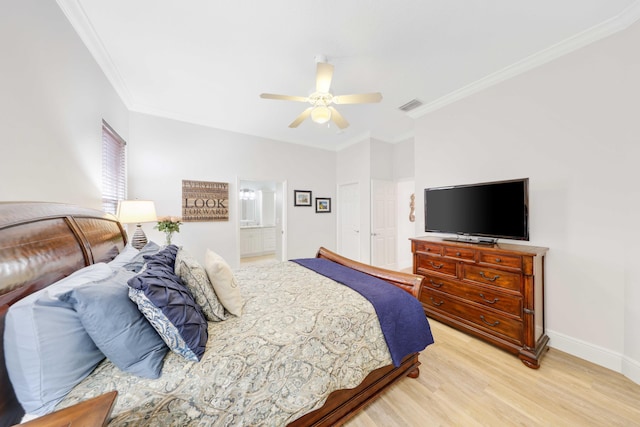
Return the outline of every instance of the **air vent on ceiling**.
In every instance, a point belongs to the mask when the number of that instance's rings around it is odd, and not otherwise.
[[[410,101],[399,107],[399,109],[405,112],[411,111],[412,110],[423,105],[423,104],[419,99],[414,99]]]

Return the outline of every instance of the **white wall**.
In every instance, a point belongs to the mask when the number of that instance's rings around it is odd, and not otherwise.
[[[401,270],[411,268],[413,264],[413,255],[411,251],[411,244],[409,239],[415,236],[415,229],[414,222],[411,222],[409,218],[411,210],[410,207],[411,196],[415,191],[415,181],[406,179],[395,182],[396,186],[397,204],[396,208],[397,228],[397,247],[396,251],[397,269]]]
[[[229,182],[230,218],[228,222],[186,222],[174,239],[175,244],[184,245],[198,259],[203,259],[206,247],[216,251],[235,268],[239,256],[238,237],[237,179],[261,181],[286,181],[290,192],[287,209],[288,258],[313,257],[321,245],[335,251],[336,212],[316,214],[315,207],[293,207],[293,190],[311,190],[313,197],[329,197],[335,200],[336,152],[329,151],[275,141],[132,112],[130,120],[129,167],[129,198],[154,199],[158,215],[181,215],[182,180]],[[154,240],[162,242],[162,235],[153,228],[153,224],[145,224],[145,233]]]
[[[28,200],[72,203],[101,209],[101,122],[103,118],[126,139],[128,135],[128,111],[55,2],[31,0],[4,1],[0,18],[0,51],[3,55],[0,70],[0,127],[2,155],[0,155],[0,200]]]
[[[410,207],[410,196],[415,193],[415,149],[414,138],[412,137],[394,144],[393,155],[393,165],[394,177],[397,187],[397,227],[398,231],[397,248],[397,269],[406,269],[412,267],[413,257],[411,250],[411,245],[409,239],[416,236],[415,222],[409,221]],[[415,204],[419,200],[416,197]]]
[[[640,156],[638,108],[640,96],[640,23],[629,29],[418,119],[415,126],[417,235],[423,234],[423,189],[427,187],[526,177],[530,177],[530,220],[531,244],[550,248],[546,263],[546,321],[552,346],[619,371],[640,383],[640,283],[637,270],[640,206],[638,192],[640,173],[636,163]]]
[[[393,157],[393,163],[394,179],[398,181],[409,179],[413,180],[415,173],[415,148],[414,139],[413,137],[406,140],[394,144]]]
[[[394,145],[389,143],[374,139],[370,139],[371,148],[370,149],[370,161],[371,165],[370,172],[371,174],[370,179],[376,180],[393,181],[394,177],[393,163],[394,155]]]

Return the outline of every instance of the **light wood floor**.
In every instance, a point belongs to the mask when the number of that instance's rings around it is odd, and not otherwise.
[[[640,386],[622,375],[552,348],[543,358],[539,370],[527,368],[517,357],[463,333],[430,319],[435,342],[420,354],[420,375],[417,379],[405,378],[344,425],[351,427],[383,426],[388,427],[425,426],[640,426]]]
[[[258,264],[273,263],[278,261],[275,254],[269,254],[267,255],[258,256],[252,257],[245,257],[240,259],[241,266],[255,265]]]

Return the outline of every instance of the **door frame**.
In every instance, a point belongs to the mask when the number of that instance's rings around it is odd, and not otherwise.
[[[235,228],[236,232],[236,265],[240,265],[241,257],[240,230],[241,217],[240,212],[240,200],[239,193],[242,181],[261,182],[275,183],[276,203],[276,233],[280,230],[280,240],[275,244],[281,248],[279,261],[285,261],[287,258],[287,202],[287,180],[259,178],[249,178],[236,176],[236,184],[235,199],[237,208],[236,211],[236,224]],[[278,251],[276,248],[276,258],[278,258]],[[276,239],[279,237],[276,235]]]

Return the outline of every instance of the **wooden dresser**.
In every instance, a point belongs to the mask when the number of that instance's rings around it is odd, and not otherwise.
[[[532,368],[538,368],[543,352],[548,349],[548,337],[545,332],[544,311],[544,258],[548,249],[534,246],[507,244],[482,245],[445,241],[439,238],[422,237],[412,239],[413,273],[425,276],[420,300],[428,316],[461,330],[472,334],[519,356],[524,364]]]

